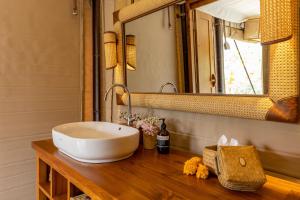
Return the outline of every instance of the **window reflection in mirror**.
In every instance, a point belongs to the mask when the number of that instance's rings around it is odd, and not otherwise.
[[[193,28],[192,34],[193,66],[193,91],[196,93],[211,93],[234,94],[261,95],[267,93],[267,77],[268,53],[267,47],[263,47],[260,43],[259,24],[260,8],[260,4],[259,0],[221,0],[202,6],[193,10],[191,24]]]
[[[227,44],[231,47],[227,49],[223,48],[224,56],[224,89],[224,93],[229,94],[263,94],[263,83],[262,60],[262,46],[257,42],[249,42],[241,40],[235,40],[231,38],[227,38]]]

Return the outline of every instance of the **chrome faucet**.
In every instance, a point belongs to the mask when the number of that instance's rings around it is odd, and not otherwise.
[[[170,85],[173,87],[174,93],[178,93],[178,92],[177,88],[175,84],[170,82],[168,82],[164,84],[160,87],[160,93],[163,93],[163,88],[164,90],[165,86]]]
[[[129,90],[125,85],[121,84],[114,84],[106,91],[104,99],[106,102],[108,94],[114,87],[120,87],[124,89],[128,95],[128,112],[127,121],[127,125],[130,126],[132,125],[133,118],[132,115],[131,100],[131,96]]]

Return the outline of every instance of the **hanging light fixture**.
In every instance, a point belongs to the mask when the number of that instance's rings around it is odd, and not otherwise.
[[[230,50],[230,45],[227,41],[226,25],[226,22],[227,21],[223,20],[223,27],[224,41],[224,49],[226,50]]]
[[[104,35],[104,44],[105,62],[105,66],[107,70],[115,68],[117,65],[117,44],[116,33],[112,32],[105,32]]]
[[[136,48],[135,39],[135,35],[126,35],[126,55],[127,69],[130,70],[136,70]]]

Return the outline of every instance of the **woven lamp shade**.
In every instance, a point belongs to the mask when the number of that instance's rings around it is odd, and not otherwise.
[[[106,70],[111,69],[117,66],[117,52],[116,33],[112,32],[105,32],[104,35],[104,44],[105,62]]]
[[[261,43],[264,45],[274,44],[280,42],[286,41],[292,37],[292,10],[292,0],[261,0],[261,21],[260,25],[261,31]]]
[[[133,35],[127,35],[126,38],[126,53],[127,69],[130,70],[136,70],[136,51],[135,36]]]

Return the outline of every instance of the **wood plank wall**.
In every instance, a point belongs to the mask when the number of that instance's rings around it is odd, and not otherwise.
[[[80,63],[80,16],[72,16],[73,0],[25,0],[1,0],[0,5],[0,200],[31,200],[35,199],[34,194],[35,168],[34,152],[31,148],[31,141],[50,137],[51,128],[57,125],[81,120],[81,103],[80,80],[81,76]]]

